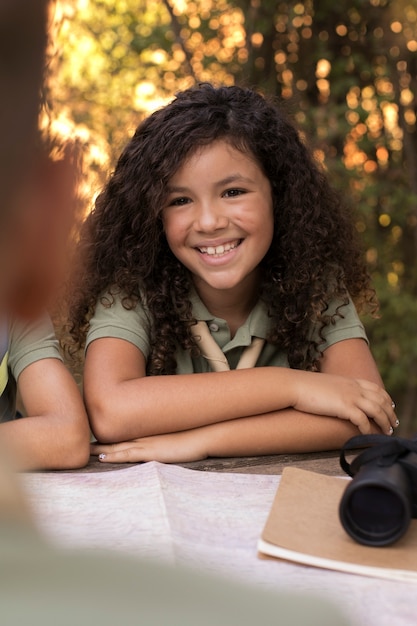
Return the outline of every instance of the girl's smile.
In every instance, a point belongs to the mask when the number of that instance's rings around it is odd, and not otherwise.
[[[202,256],[203,254],[202,262],[212,266],[218,266],[225,263],[229,263],[236,253],[238,247],[243,240],[239,239],[232,241],[228,241],[224,243],[217,244],[213,242],[206,246],[197,246],[196,249]]]
[[[210,301],[215,295],[224,297],[226,291],[240,292],[243,287],[247,298],[256,293],[258,282],[258,266],[268,250],[273,237],[273,215],[271,189],[269,181],[253,157],[237,150],[224,140],[220,140],[198,149],[183,165],[170,180],[167,199],[163,212],[164,229],[168,243],[173,253],[191,273],[197,290],[204,301],[206,295]]]
[[[232,250],[236,249],[239,244],[240,246],[241,240],[235,240],[237,241],[227,242],[227,243],[214,246],[213,243],[207,247],[201,246],[197,248],[202,254],[207,254],[210,256],[216,256],[216,257],[224,255]]]

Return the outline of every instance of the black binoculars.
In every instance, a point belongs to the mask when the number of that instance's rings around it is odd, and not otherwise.
[[[359,435],[348,440],[341,451],[340,463],[343,470],[353,478],[348,485],[340,502],[339,511],[340,520],[347,533],[359,543],[370,546],[386,546],[392,544],[403,536],[409,527],[412,518],[417,518],[417,441],[383,435]],[[367,448],[350,463],[346,460],[346,453],[363,447]]]

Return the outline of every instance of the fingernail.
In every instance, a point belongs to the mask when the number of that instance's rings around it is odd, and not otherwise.
[[[395,426],[398,427],[400,423],[399,419],[396,419]]]
[[[392,435],[394,431],[393,427],[390,427],[388,431],[388,435]]]
[[[99,453],[98,459],[100,460],[104,460],[106,458],[106,454],[102,453],[100,455]]]
[[[396,405],[394,401],[393,400],[391,405],[394,410],[396,406]]]

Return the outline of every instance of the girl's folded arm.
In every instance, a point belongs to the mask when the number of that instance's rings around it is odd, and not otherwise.
[[[240,456],[252,456],[270,454],[292,454],[323,451],[339,449],[349,438],[358,434],[358,428],[349,421],[341,420],[326,416],[320,416],[289,409],[285,409],[265,415],[212,425],[204,428],[199,436],[206,441],[205,448],[205,457]],[[376,425],[371,423],[369,432],[380,432]]]
[[[373,368],[367,365],[367,345],[361,340],[349,340],[333,346],[327,358],[323,360],[323,373],[313,373],[285,368],[268,367],[217,373],[162,376],[145,376],[145,358],[137,347],[124,340],[106,338],[93,341],[87,351],[84,382],[84,393],[93,431],[98,440],[104,443],[122,442],[148,436],[187,430],[217,423],[269,413],[291,407],[298,411],[350,420],[363,432],[370,432],[371,426],[368,418],[373,418],[384,432],[396,423],[389,395],[383,390]],[[343,360],[338,352],[350,344],[347,354],[347,363],[342,367],[344,376],[333,375],[333,363]],[[354,379],[356,359],[366,364],[357,366],[359,376],[368,376],[369,380]],[[352,378],[347,378],[350,367]]]
[[[92,444],[92,455],[99,456],[102,462],[117,463],[156,461],[168,463],[178,463],[195,461],[210,457],[252,456],[274,454],[291,454],[339,449],[347,439],[359,433],[351,422],[324,416],[318,416],[297,411],[293,409],[284,409],[277,412],[227,421],[180,432],[152,436],[114,444]],[[379,432],[375,424],[371,426],[373,432]]]

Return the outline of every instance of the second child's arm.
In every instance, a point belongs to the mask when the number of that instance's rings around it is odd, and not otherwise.
[[[0,437],[7,445],[17,470],[52,469],[66,469],[82,467],[88,462],[90,434],[87,417],[80,393],[73,378],[61,361],[54,358],[46,358],[32,363],[21,372],[18,381],[18,387],[28,416],[0,424]]]
[[[161,434],[178,432],[246,417],[262,415],[289,408],[305,413],[339,418],[350,421],[364,433],[371,432],[371,418],[385,433],[396,420],[390,397],[384,390],[368,347],[362,339],[353,339],[340,342],[328,348],[322,362],[322,373],[312,373],[284,368],[271,367],[215,373],[149,377],[145,376],[145,360],[140,350],[130,343],[121,339],[106,338],[93,341],[87,350],[84,384],[85,399],[93,431],[98,440],[103,443],[114,443]]]

